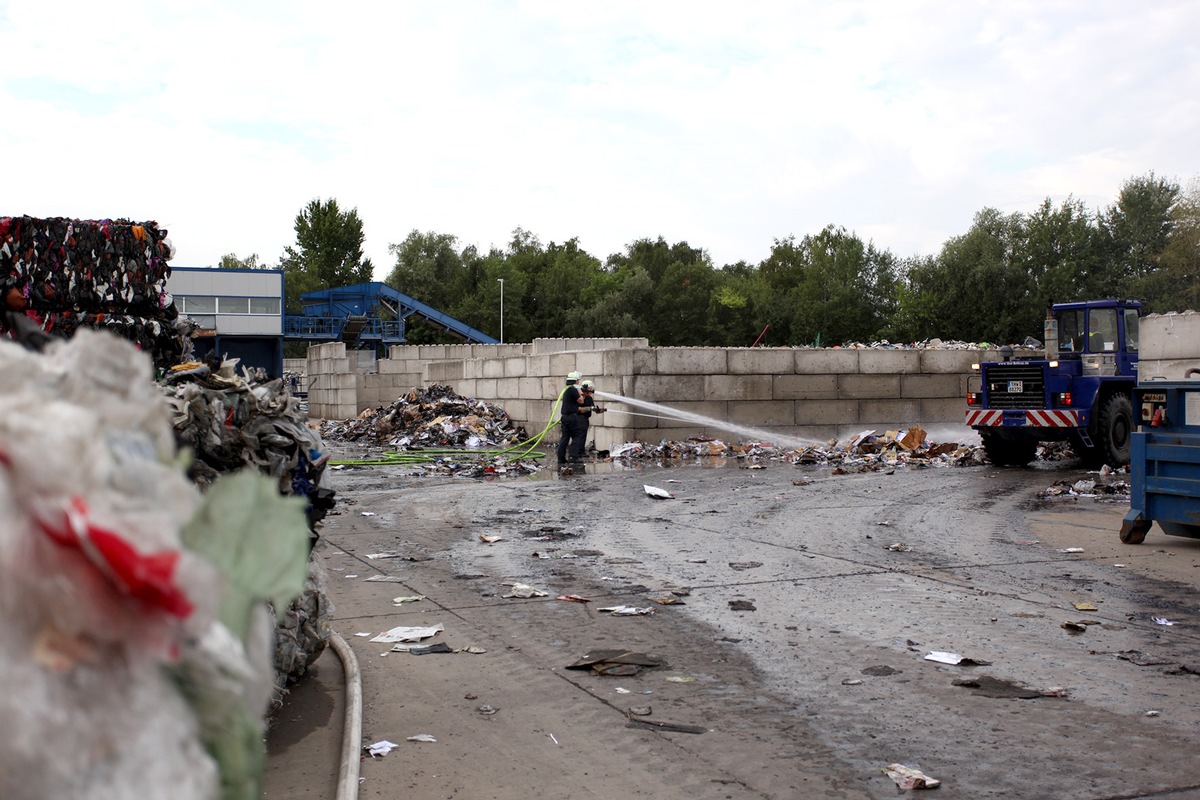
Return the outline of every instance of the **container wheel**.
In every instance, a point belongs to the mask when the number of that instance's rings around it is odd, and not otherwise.
[[[1143,543],[1152,523],[1147,520],[1137,520],[1133,521],[1125,520],[1120,530],[1120,541],[1126,544],[1139,544]]]

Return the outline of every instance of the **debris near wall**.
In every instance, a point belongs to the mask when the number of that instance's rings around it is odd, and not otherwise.
[[[152,221],[137,223],[126,220],[89,220],[0,216],[0,310],[0,334],[11,334],[18,325],[31,326],[53,337],[70,338],[80,328],[104,329],[135,343],[160,369],[176,363],[190,355],[193,322],[180,318],[166,285],[174,250],[165,230]]]
[[[153,383],[151,361],[131,344],[106,334],[82,329],[73,339],[43,341],[44,353],[0,339],[0,507],[0,686],[0,789],[4,798],[161,796],[168,785],[172,797],[187,800],[259,797],[263,762],[265,714],[272,689],[270,602],[280,609],[301,590],[307,558],[307,532],[301,502],[280,495],[272,481],[251,471],[223,476],[203,495],[189,479],[172,434],[170,410]]]
[[[955,443],[935,443],[927,440],[925,431],[917,425],[905,431],[865,431],[842,443],[832,440],[824,444],[795,449],[759,442],[743,442],[732,444],[706,437],[692,437],[683,442],[663,441],[654,446],[639,442],[626,443],[611,450],[609,456],[614,459],[684,460],[713,458],[742,459],[751,462],[770,460],[800,465],[835,466],[835,474],[883,470],[900,466],[918,467],[972,466],[987,463],[981,446]]]
[[[937,337],[909,343],[894,343],[887,340],[878,340],[870,343],[858,342],[845,342],[841,346],[836,345],[828,349],[885,349],[948,350],[995,350],[1002,346],[1000,343],[986,342],[969,342],[958,340],[944,340]],[[1008,344],[1016,350],[1040,351],[1043,347],[1042,342],[1032,337],[1028,337],[1021,343],[1012,343]]]
[[[450,386],[435,384],[425,388],[415,388],[389,406],[365,410],[357,419],[344,421],[326,421],[321,428],[321,437],[333,441],[362,441],[409,450],[436,448],[485,448],[510,446],[527,438],[524,428],[515,425],[500,406],[457,395]]]
[[[320,485],[329,456],[319,435],[307,425],[306,413],[283,379],[270,379],[262,369],[237,371],[238,359],[221,360],[217,353],[209,353],[208,361],[178,364],[165,375],[160,384],[170,406],[176,439],[193,454],[188,474],[205,491],[222,475],[247,468],[271,477],[281,495],[303,498],[310,534],[310,552],[317,539],[316,526],[334,505],[334,492]],[[276,633],[276,704],[288,685],[302,677],[328,644],[332,631],[330,624],[333,607],[325,595],[325,576],[311,559],[305,588],[280,617]]]

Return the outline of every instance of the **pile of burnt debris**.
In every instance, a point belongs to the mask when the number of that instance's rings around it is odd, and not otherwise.
[[[525,429],[515,425],[504,410],[496,405],[458,395],[448,386],[435,384],[425,388],[415,388],[388,406],[365,410],[355,419],[343,421],[330,420],[323,423],[321,433],[323,438],[332,441],[350,441],[389,446],[404,450],[415,450],[437,448],[493,448],[513,445],[527,439]]]

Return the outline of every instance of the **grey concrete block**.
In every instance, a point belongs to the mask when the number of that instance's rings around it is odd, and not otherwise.
[[[704,397],[704,375],[636,375],[626,384],[632,388],[624,394],[635,399],[648,401],[669,403],[678,401]]]
[[[1140,356],[1143,361],[1174,361],[1195,360],[1200,358],[1200,315],[1194,311],[1188,311],[1181,313],[1159,314],[1148,315],[1140,321]]]
[[[773,398],[779,400],[820,399],[833,399],[837,397],[838,374],[798,374],[796,375],[777,375],[773,377]]]
[[[514,358],[503,358],[503,375],[506,377],[522,377],[526,375],[527,361],[525,357],[518,357]]]
[[[656,349],[647,347],[639,349],[607,350],[602,352],[602,364],[598,374],[620,376],[626,376],[654,374],[658,372],[657,358],[658,354]]]
[[[959,374],[914,374],[901,376],[901,386],[900,397],[905,398],[965,398],[967,378],[966,372]]]
[[[913,373],[920,372],[921,351],[914,350],[862,349],[858,351],[859,357],[859,372],[866,374],[871,373]]]
[[[495,398],[500,396],[497,391],[498,380],[491,378],[483,378],[476,381],[476,392],[470,396],[478,398]]]
[[[859,372],[859,351],[854,349],[798,349],[793,352],[795,374],[831,374],[854,373]]]
[[[769,375],[753,374],[741,375],[711,374],[704,376],[704,398],[708,400],[773,400],[773,378]]]
[[[796,422],[794,401],[729,401],[728,406],[729,421],[742,425],[756,427],[763,427],[794,426]]]
[[[535,377],[520,377],[518,381],[517,395],[523,398],[533,400],[540,400],[544,399],[543,392],[543,379]]]
[[[957,374],[970,372],[972,363],[980,362],[980,352],[975,350],[920,350],[921,372],[928,374],[953,373]]]
[[[919,401],[919,413],[916,420],[926,427],[936,424],[942,424],[951,423],[957,425],[963,425],[963,436],[970,431],[965,425],[966,405],[965,397],[953,398],[924,399]]]
[[[604,371],[604,366],[603,351],[590,351],[586,352],[581,352],[576,354],[576,369],[582,373],[585,378],[593,378]]]
[[[477,363],[482,364],[482,373],[481,377],[488,378],[500,378],[504,376],[504,361],[497,359],[488,359],[484,360],[477,360],[471,363]]]
[[[1184,380],[1188,369],[1200,368],[1200,357],[1180,359],[1140,359],[1138,366],[1139,380],[1144,381],[1155,379],[1178,380]]]
[[[859,400],[859,423],[870,426],[879,426],[890,429],[895,429],[908,426],[920,421],[921,413],[921,401],[896,399]]]
[[[727,348],[706,348],[694,347],[678,348],[655,348],[658,373],[664,375],[697,375],[723,374],[728,370]]]
[[[898,398],[900,394],[901,383],[899,374],[846,374],[837,376],[838,396],[844,399],[884,398]]]
[[[550,355],[550,373],[561,380],[565,379],[566,375],[573,371],[579,371],[577,368],[577,354],[572,352],[570,353],[558,353]]]
[[[496,380],[496,392],[495,397],[500,398],[519,398],[519,380],[516,378],[500,378]]]
[[[816,426],[854,424],[859,421],[859,402],[852,400],[795,400],[795,424],[803,426]]]
[[[728,371],[733,374],[764,374],[768,375],[791,374],[795,371],[795,351],[790,348],[729,348],[728,353]]]
[[[668,406],[671,410],[708,417],[718,421],[729,421],[729,401],[715,401],[685,402],[674,402],[663,404]],[[610,408],[615,410],[612,415],[613,420],[629,423],[643,418],[625,415],[617,412],[624,410],[648,414],[656,412],[645,409],[623,405],[616,401],[605,404]],[[660,422],[665,425],[678,424],[669,419],[665,419]]]

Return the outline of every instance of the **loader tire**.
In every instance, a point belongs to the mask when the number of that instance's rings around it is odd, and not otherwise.
[[[1130,463],[1131,434],[1134,428],[1132,404],[1128,394],[1117,393],[1105,400],[1099,412],[1096,431],[1096,452],[1110,467],[1120,467]]]
[[[1026,466],[1036,457],[1037,442],[1029,439],[1015,439],[1005,438],[997,434],[986,431],[980,434],[984,450],[990,461],[997,466]]]

